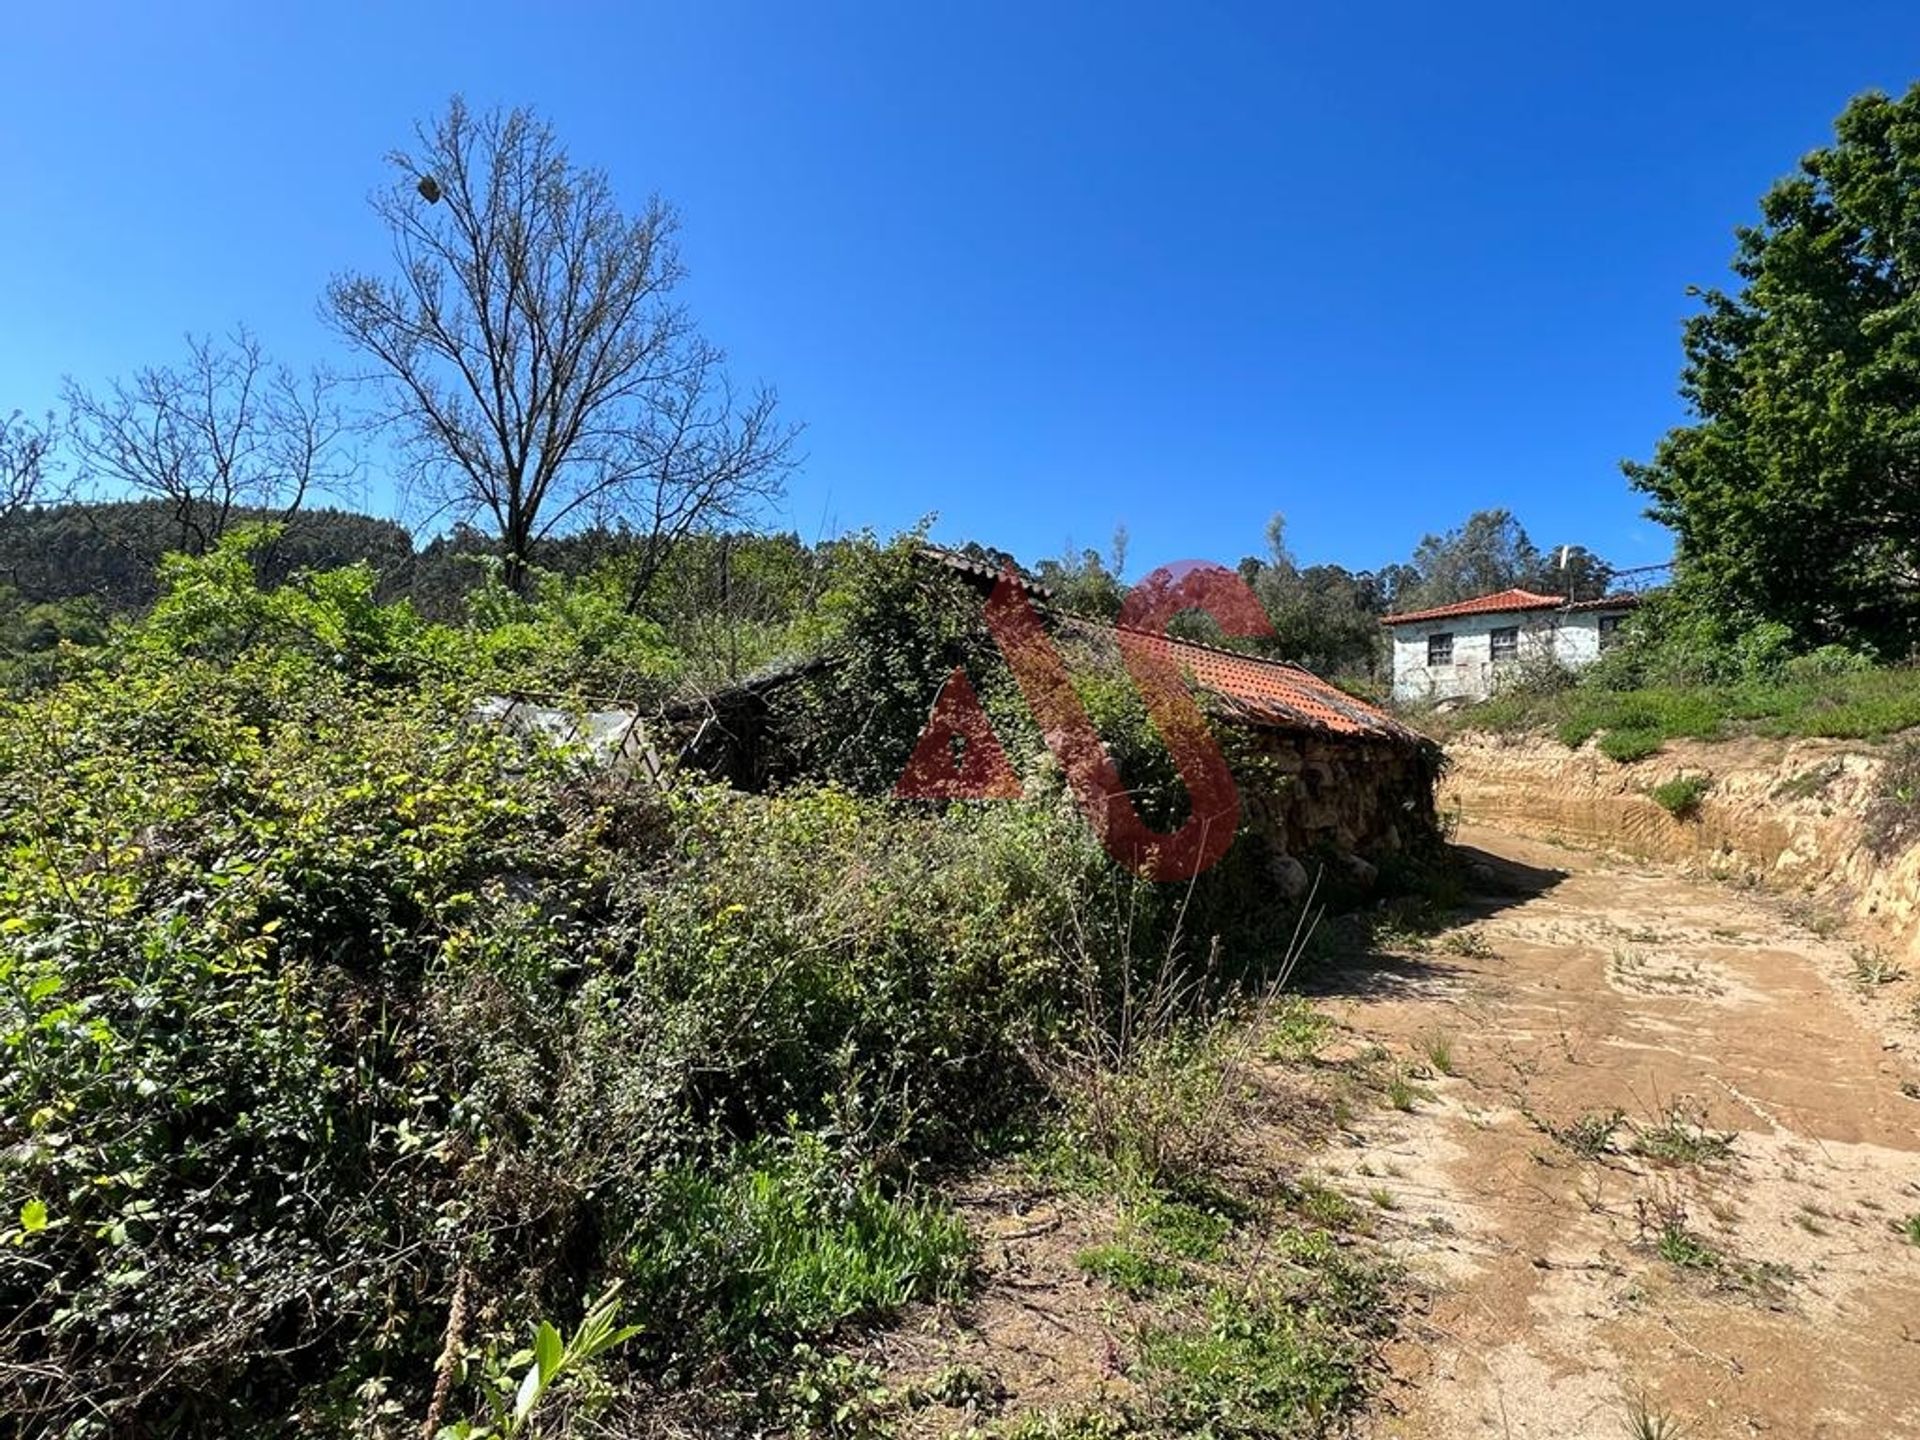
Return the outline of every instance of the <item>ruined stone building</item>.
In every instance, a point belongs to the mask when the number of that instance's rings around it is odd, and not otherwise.
[[[1059,610],[1047,588],[1020,577],[1016,582],[1073,673],[1105,672],[1110,688],[1130,686],[1121,658],[1123,640],[1176,667],[1234,775],[1239,832],[1263,841],[1277,892],[1291,898],[1304,888],[1311,870],[1322,865],[1347,880],[1368,881],[1383,858],[1432,848],[1440,834],[1434,795],[1442,759],[1437,745],[1387,712],[1295,664],[1213,644],[1132,629]],[[857,781],[822,761],[816,734],[798,735],[795,715],[813,732],[826,728],[844,752],[868,747],[862,686],[846,682],[847,657],[829,653],[793,659],[725,690],[683,704],[635,729],[622,714],[589,717],[614,745],[653,769],[664,762],[704,772],[744,790],[761,791],[827,778],[875,791],[893,788],[906,754],[874,762]],[[971,655],[984,669],[998,658],[984,622],[984,601],[1007,572],[983,559],[928,547],[919,553],[928,585],[939,591],[949,627],[956,609],[979,621]],[[908,725],[917,729],[933,712],[943,676],[929,671],[910,689]],[[1030,726],[1019,757],[1044,768],[1049,740]],[[1024,709],[1021,694],[1003,682],[1001,714]],[[1148,747],[1164,760],[1163,737],[1154,736]],[[992,794],[1022,794],[1019,781]]]

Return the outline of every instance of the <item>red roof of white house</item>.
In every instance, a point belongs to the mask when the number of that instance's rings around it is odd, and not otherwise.
[[[1564,596],[1546,595],[1517,588],[1506,590],[1442,606],[1415,611],[1383,616],[1380,623],[1390,625],[1486,614],[1560,608],[1569,604]]]

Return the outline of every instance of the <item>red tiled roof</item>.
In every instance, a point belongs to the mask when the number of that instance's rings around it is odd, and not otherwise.
[[[1380,623],[1388,626],[1421,621],[1494,613],[1559,608],[1567,604],[1564,596],[1546,595],[1517,588],[1513,588],[1447,605],[1415,611],[1383,616]]]
[[[1420,745],[1426,738],[1379,708],[1345,692],[1300,666],[1129,627],[1124,633],[1161,655],[1171,657],[1197,688],[1224,700],[1238,720],[1272,728],[1372,737]],[[1055,611],[1050,589],[1020,577],[1021,587],[1053,623],[1114,643],[1124,627]],[[919,553],[923,559],[946,566],[985,590],[997,583],[1003,572],[976,558],[934,546],[923,546]]]
[[[1124,632],[1130,641],[1171,660],[1192,679],[1193,686],[1226,701],[1236,717],[1248,723],[1278,729],[1318,731],[1418,743],[1422,737],[1383,710],[1344,691],[1299,666],[1129,627]],[[1068,623],[1086,632],[1118,636],[1122,628],[1071,618]]]

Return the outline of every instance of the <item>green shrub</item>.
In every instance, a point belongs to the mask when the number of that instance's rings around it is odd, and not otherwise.
[[[128,1429],[155,1415],[234,1433],[263,1428],[315,1375],[330,1376],[360,1336],[364,1364],[382,1365],[381,1348],[430,1349],[426,1312],[393,1313],[389,1296],[428,1285],[453,1248],[439,1209],[464,1192],[471,1211],[488,1208],[488,1166],[462,1177],[461,1153],[511,1137],[519,1116],[460,1109],[476,1049],[542,1045],[550,1026],[510,1039],[439,1035],[422,1009],[444,947],[462,932],[501,929],[517,911],[505,879],[540,886],[563,859],[546,762],[463,722],[460,703],[438,695],[392,699],[289,656],[223,671],[184,657],[169,669],[76,682],[0,713],[0,831],[11,858],[0,897],[0,1029],[13,1061],[0,1076],[0,1109],[8,1118],[0,1197],[10,1212],[38,1198],[48,1221],[27,1243],[0,1253],[0,1315],[46,1365],[8,1378],[7,1410],[48,1422],[94,1413]],[[391,1238],[410,1233],[444,1238],[397,1251]],[[528,1012],[552,1006],[529,974]]]
[[[511,1355],[529,1332],[579,1333],[587,1300],[624,1281],[635,1340],[596,1359],[592,1385],[637,1407],[648,1388],[722,1372],[771,1395],[795,1345],[915,1297],[952,1292],[966,1260],[958,1223],[915,1197],[923,1163],[967,1157],[1037,1125],[1047,1080],[1082,1057],[1124,1055],[1103,1128],[1121,1164],[1171,1175],[1218,1151],[1237,1097],[1219,1064],[1236,984],[1274,963],[1294,920],[1244,883],[1264,856],[1242,844],[1188,892],[1123,876],[1057,793],[1028,806],[914,805],[813,784],[758,798],[704,785],[626,781],[544,741],[478,722],[480,701],[516,680],[555,688],[668,686],[680,662],[597,581],[540,584],[529,600],[481,587],[464,631],[376,601],[367,570],[306,574],[262,590],[243,534],[198,560],[170,561],[154,613],[0,708],[0,1254],[0,1323],[21,1363],[0,1368],[0,1412],[26,1433],[361,1433],[426,1412],[443,1352],[476,1357],[466,1381],[445,1370],[446,1423],[486,1422],[491,1384],[526,1371]],[[1204,1005],[1143,1045],[1126,998],[1152,973],[1176,975]],[[716,1382],[709,1394],[745,1408],[714,1423],[772,1422],[758,1400]]]
[[[565,692],[642,704],[661,697],[670,689],[680,667],[658,625],[627,610],[625,592],[616,575],[605,571],[574,579],[535,570],[532,596],[520,595],[501,582],[498,564],[491,564],[485,582],[467,595],[471,655],[466,662],[477,678],[509,691]]]
[[[1590,715],[1581,715],[1561,721],[1556,731],[1556,736],[1561,743],[1569,749],[1577,749],[1595,734],[1598,728],[1597,722]]]
[[[1697,774],[1675,776],[1651,788],[1650,797],[1676,819],[1684,820],[1692,818],[1697,814],[1702,801],[1713,785],[1709,777]]]
[[[1655,754],[1661,749],[1664,736],[1658,728],[1627,727],[1606,730],[1598,744],[1602,753],[1619,763],[1631,763]]]
[[[1783,677],[1790,682],[1805,682],[1865,673],[1874,668],[1874,657],[1864,652],[1831,643],[1787,660],[1781,668]]]
[[[316,661],[335,671],[376,680],[417,677],[429,668],[438,635],[403,602],[382,605],[376,598],[378,576],[369,564],[296,575],[274,589],[262,589],[256,578],[257,557],[280,533],[279,527],[261,525],[230,530],[206,555],[165,555],[157,570],[161,594],[149,613],[123,636],[130,657],[163,666],[182,658],[229,664],[250,653]]]

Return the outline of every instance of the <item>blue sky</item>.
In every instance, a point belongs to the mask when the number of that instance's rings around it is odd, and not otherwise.
[[[579,160],[606,168],[624,195],[664,194],[682,210],[689,301],[740,377],[776,384],[810,457],[779,520],[808,536],[866,525],[889,531],[937,511],[939,537],[983,539],[1032,559],[1130,527],[1134,572],[1162,560],[1257,553],[1268,514],[1283,509],[1300,558],[1374,567],[1482,506],[1509,505],[1541,545],[1584,542],[1623,565],[1664,559],[1669,545],[1617,472],[1681,416],[1675,388],[1686,286],[1721,281],[1737,225],[1858,90],[1903,88],[1920,73],[1920,8],[1910,4],[1295,6],[1214,1],[1150,8],[1113,5],[100,5],[71,0],[11,8],[0,113],[0,409],[44,409],[65,373],[93,381],[179,354],[181,333],[248,323],[284,359],[345,361],[315,315],[329,274],[381,263],[385,246],[364,201],[389,150],[451,94],[541,107]],[[377,475],[367,503],[392,506]]]

